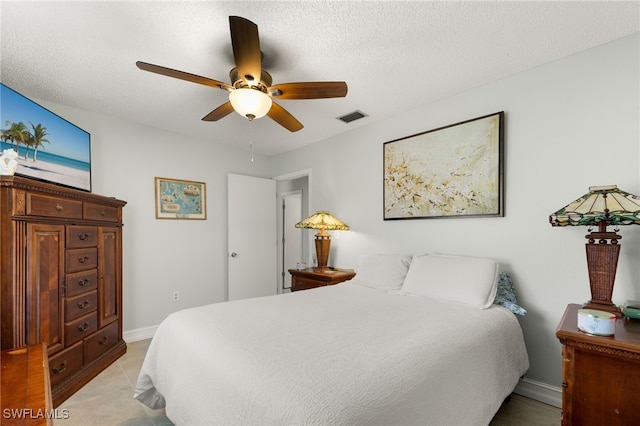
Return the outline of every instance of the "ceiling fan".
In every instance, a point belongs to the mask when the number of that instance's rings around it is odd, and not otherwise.
[[[262,58],[257,25],[243,17],[231,16],[229,18],[232,46],[236,67],[229,72],[231,85],[213,79],[140,61],[136,62],[137,67],[143,70],[204,85],[228,91],[230,100],[218,107],[201,119],[205,121],[217,121],[234,111],[251,120],[267,115],[282,126],[292,132],[302,129],[303,125],[291,114],[272,99],[292,100],[346,97],[348,88],[346,82],[306,82],[284,83],[272,85],[272,78],[268,72],[262,69]]]

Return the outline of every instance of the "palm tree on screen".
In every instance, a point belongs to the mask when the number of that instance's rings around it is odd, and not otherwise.
[[[30,136],[28,145],[32,146],[34,150],[33,159],[34,163],[37,159],[37,153],[39,148],[45,149],[43,143],[50,143],[50,141],[44,137],[47,136],[47,129],[39,123],[36,125],[30,122],[33,132]]]
[[[21,143],[27,146],[27,142],[30,134],[28,129],[26,125],[22,122],[17,123],[9,121],[4,121],[7,128],[1,130],[1,136],[3,140],[15,145],[16,153],[19,149],[19,146]]]

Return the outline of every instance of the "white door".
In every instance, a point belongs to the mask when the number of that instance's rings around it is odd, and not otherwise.
[[[302,249],[302,229],[295,228],[295,224],[302,220],[302,194],[300,190],[295,192],[283,194],[282,198],[283,206],[283,228],[282,232],[283,250],[283,289],[291,289],[291,277],[288,270],[296,267],[296,264],[304,261]]]
[[[228,299],[233,300],[254,297],[273,295],[277,294],[276,187],[276,180],[232,174],[228,174]]]

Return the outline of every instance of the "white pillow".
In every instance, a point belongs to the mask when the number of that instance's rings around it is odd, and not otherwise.
[[[426,296],[441,300],[461,303],[474,306],[482,309],[490,307],[495,299],[499,274],[499,266],[495,261],[485,258],[436,254],[414,256],[401,290],[404,293]]]
[[[356,270],[357,273],[353,281],[361,285],[385,291],[392,290],[399,290],[403,283],[408,270],[411,263],[412,255],[392,254],[374,254],[370,255],[361,255],[359,259],[359,264]]]

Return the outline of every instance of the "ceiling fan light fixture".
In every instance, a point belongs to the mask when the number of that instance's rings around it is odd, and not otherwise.
[[[251,120],[260,118],[267,114],[271,108],[272,104],[272,99],[265,93],[258,89],[255,89],[246,87],[233,90],[229,94],[229,100],[235,111],[242,116]]]
[[[295,100],[337,98],[346,96],[348,88],[345,82],[334,81],[322,82],[304,82],[284,83],[273,86],[272,76],[262,68],[263,55],[261,51],[257,25],[245,18],[237,16],[229,16],[231,38],[235,67],[229,72],[230,84],[194,74],[140,61],[136,61],[136,66],[141,70],[211,87],[229,92],[229,100],[216,108],[203,117],[202,121],[218,121],[235,111],[250,121],[268,114],[271,119],[291,132],[299,131],[304,127],[294,116],[279,104],[273,102],[270,98]]]

